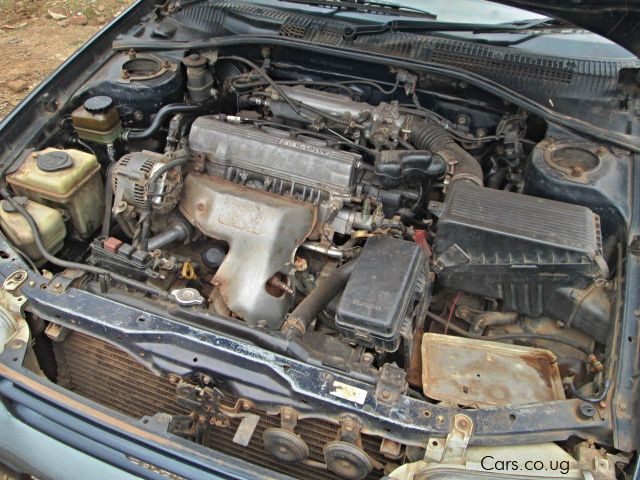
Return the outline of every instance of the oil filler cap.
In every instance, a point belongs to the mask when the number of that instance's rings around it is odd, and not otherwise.
[[[65,169],[73,166],[73,162],[71,156],[65,152],[61,151],[53,151],[42,154],[37,157],[37,165],[40,170],[47,172],[53,172]]]

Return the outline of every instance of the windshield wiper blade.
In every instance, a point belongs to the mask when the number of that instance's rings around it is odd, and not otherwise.
[[[543,29],[567,27],[572,27],[574,26],[558,20],[546,18],[529,20],[498,24],[484,24],[426,21],[395,20],[383,23],[357,25],[344,27],[342,34],[345,39],[350,40],[362,35],[372,35],[384,33],[390,31],[413,32],[460,32],[483,33],[520,33],[534,29]]]
[[[277,0],[281,2],[301,4],[314,6],[331,7],[340,10],[346,10],[388,14],[394,14],[426,18],[433,20],[437,19],[437,15],[427,11],[420,9],[414,7],[374,0]]]

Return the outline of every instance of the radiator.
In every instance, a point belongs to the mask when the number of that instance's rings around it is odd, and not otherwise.
[[[175,387],[166,378],[157,376],[136,361],[127,353],[107,343],[78,332],[72,332],[62,342],[53,344],[58,366],[58,384],[84,397],[135,419],[161,412],[171,414],[189,414],[176,403]],[[337,476],[326,469],[302,464],[289,465],[283,464],[266,452],[262,444],[262,434],[268,428],[280,426],[279,417],[270,416],[260,410],[252,410],[262,417],[247,448],[231,441],[240,421],[235,418],[227,428],[208,427],[203,440],[206,447],[302,480],[340,480]],[[297,424],[296,431],[308,445],[310,453],[309,459],[318,462],[323,462],[323,448],[325,444],[335,439],[338,427],[330,422],[318,419],[302,419]],[[374,461],[385,464],[390,461],[380,454],[381,439],[372,436],[362,435],[363,448]],[[384,474],[375,468],[366,480],[378,479]]]

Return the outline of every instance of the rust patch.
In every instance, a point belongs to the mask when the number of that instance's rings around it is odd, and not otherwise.
[[[515,405],[565,399],[559,371],[555,356],[547,350],[431,333],[424,333],[422,341],[422,381],[424,394],[431,399],[455,403],[459,405],[475,407]]]

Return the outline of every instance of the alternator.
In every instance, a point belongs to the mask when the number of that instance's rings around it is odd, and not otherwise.
[[[147,151],[133,152],[123,156],[117,163],[112,174],[112,182],[115,200],[113,210],[116,215],[129,205],[138,211],[143,210],[148,204],[148,183],[153,174],[164,165],[167,159],[165,155]],[[165,175],[157,181],[151,204],[155,212],[162,214],[170,212],[177,204],[182,184],[182,180],[179,174]]]

